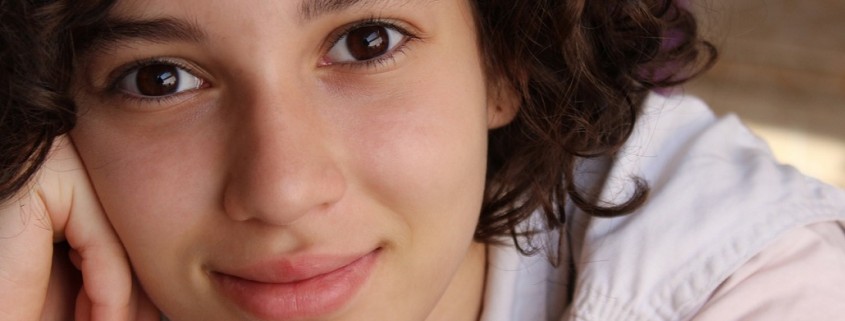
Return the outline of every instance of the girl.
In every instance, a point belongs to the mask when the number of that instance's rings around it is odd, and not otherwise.
[[[764,146],[732,118],[717,121],[700,102],[688,97],[651,95],[652,90],[678,84],[706,68],[713,60],[714,50],[696,36],[694,20],[683,7],[668,1],[283,0],[90,1],[2,1],[2,164],[0,228],[0,309],[4,319],[183,320],[635,320],[834,319],[845,315],[839,303],[845,296],[845,242],[840,223],[845,217],[845,194],[776,164]]]

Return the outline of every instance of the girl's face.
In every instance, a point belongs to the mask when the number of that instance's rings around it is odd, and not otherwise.
[[[128,253],[139,281],[153,301],[173,320],[406,320],[475,318],[478,311],[484,276],[484,246],[472,242],[484,190],[487,130],[508,122],[513,113],[488,93],[478,49],[471,6],[464,0],[257,0],[248,2],[219,0],[120,0],[110,15],[112,26],[81,59],[74,85],[80,117],[72,136],[110,220]]]

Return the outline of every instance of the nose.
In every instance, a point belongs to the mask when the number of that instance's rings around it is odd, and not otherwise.
[[[332,152],[331,134],[327,123],[314,106],[309,105],[303,94],[295,90],[263,90],[254,87],[249,94],[239,95],[232,105],[234,111],[230,120],[231,130],[229,163],[223,198],[224,209],[230,218],[237,221],[257,220],[267,224],[286,226],[311,213],[326,209],[342,198],[346,188],[345,179]]]

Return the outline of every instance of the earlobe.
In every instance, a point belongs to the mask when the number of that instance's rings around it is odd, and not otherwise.
[[[490,83],[488,90],[488,99],[487,103],[488,113],[488,128],[491,129],[502,127],[510,123],[515,117],[520,108],[521,102],[520,96],[510,83],[501,80]]]

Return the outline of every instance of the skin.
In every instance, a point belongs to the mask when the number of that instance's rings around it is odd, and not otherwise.
[[[80,118],[71,136],[108,219],[126,251],[137,279],[152,302],[173,320],[219,320],[258,319],[220,293],[209,276],[211,272],[269,258],[364,253],[378,249],[378,258],[367,281],[346,304],[311,320],[475,320],[479,315],[484,282],[485,246],[472,241],[483,194],[488,130],[509,123],[515,112],[514,101],[485,78],[469,4],[464,1],[377,1],[375,6],[362,4],[304,19],[298,15],[299,2],[262,0],[249,3],[218,0],[151,1],[119,1],[112,17],[129,20],[170,18],[194,24],[202,34],[191,39],[128,39],[96,49],[83,57],[74,85]],[[375,16],[398,25],[414,34],[391,58],[372,64],[342,63],[329,54],[333,38],[345,25]],[[199,81],[196,87],[162,99],[141,99],[111,85],[133,61],[160,57],[186,66]]]
[[[122,246],[104,214],[76,150],[66,137],[58,137],[49,157],[30,184],[0,206],[0,310],[0,320],[34,320],[51,321],[68,320],[85,321],[89,320],[100,321],[111,320],[158,321],[160,313],[133,281],[130,268]],[[59,241],[67,244],[55,246]]]

